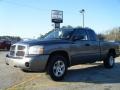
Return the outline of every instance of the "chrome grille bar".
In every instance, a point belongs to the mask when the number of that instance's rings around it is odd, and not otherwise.
[[[27,45],[17,44],[15,44],[11,46],[10,50],[10,54],[9,55],[13,57],[24,57],[26,55],[27,51]]]

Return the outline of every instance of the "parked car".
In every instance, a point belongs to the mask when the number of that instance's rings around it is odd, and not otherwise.
[[[9,41],[1,40],[0,43],[0,49],[9,50],[11,45],[11,42]]]
[[[53,80],[58,81],[63,79],[67,71],[68,67],[75,65],[89,63],[93,63],[97,61],[103,61],[104,63],[105,68],[113,68],[113,67],[115,63],[115,57],[116,57],[120,54],[119,50],[120,50],[118,45],[111,42],[101,41],[98,40],[96,35],[94,31],[90,29],[86,28],[75,28],[73,29],[63,29],[55,30],[50,33],[41,40],[24,41],[22,42],[17,43],[11,46],[10,53],[6,56],[6,60],[5,61],[7,65],[12,65],[12,66],[20,68],[24,70],[36,71],[38,70],[42,71],[46,71],[50,76]]]

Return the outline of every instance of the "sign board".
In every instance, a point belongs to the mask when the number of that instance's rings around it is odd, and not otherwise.
[[[52,10],[51,15],[52,22],[57,23],[62,23],[63,21],[63,11],[56,10]]]

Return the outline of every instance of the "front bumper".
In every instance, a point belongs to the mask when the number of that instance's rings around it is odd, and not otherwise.
[[[36,71],[44,71],[46,67],[47,62],[49,57],[49,55],[46,55],[32,56],[20,58],[17,58],[11,57],[7,55],[5,60],[6,64],[11,66],[20,68],[25,70]]]

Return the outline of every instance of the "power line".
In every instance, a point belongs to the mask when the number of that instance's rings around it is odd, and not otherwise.
[[[36,10],[43,11],[41,12],[45,11],[48,11],[50,9],[42,9],[38,7],[36,7],[29,5],[21,3],[10,1],[12,0],[0,0],[1,1],[5,3],[6,3],[18,6],[25,7],[31,9],[29,8]],[[66,11],[62,10],[65,12],[69,13],[73,13],[75,12],[67,11]]]
[[[15,2],[3,0],[0,0],[1,1],[2,1],[6,3],[18,6],[29,8],[36,10],[37,10],[41,11],[42,9],[38,7],[30,6],[32,5],[23,4],[16,2],[18,3]],[[43,11],[44,11],[44,10],[43,9]]]

